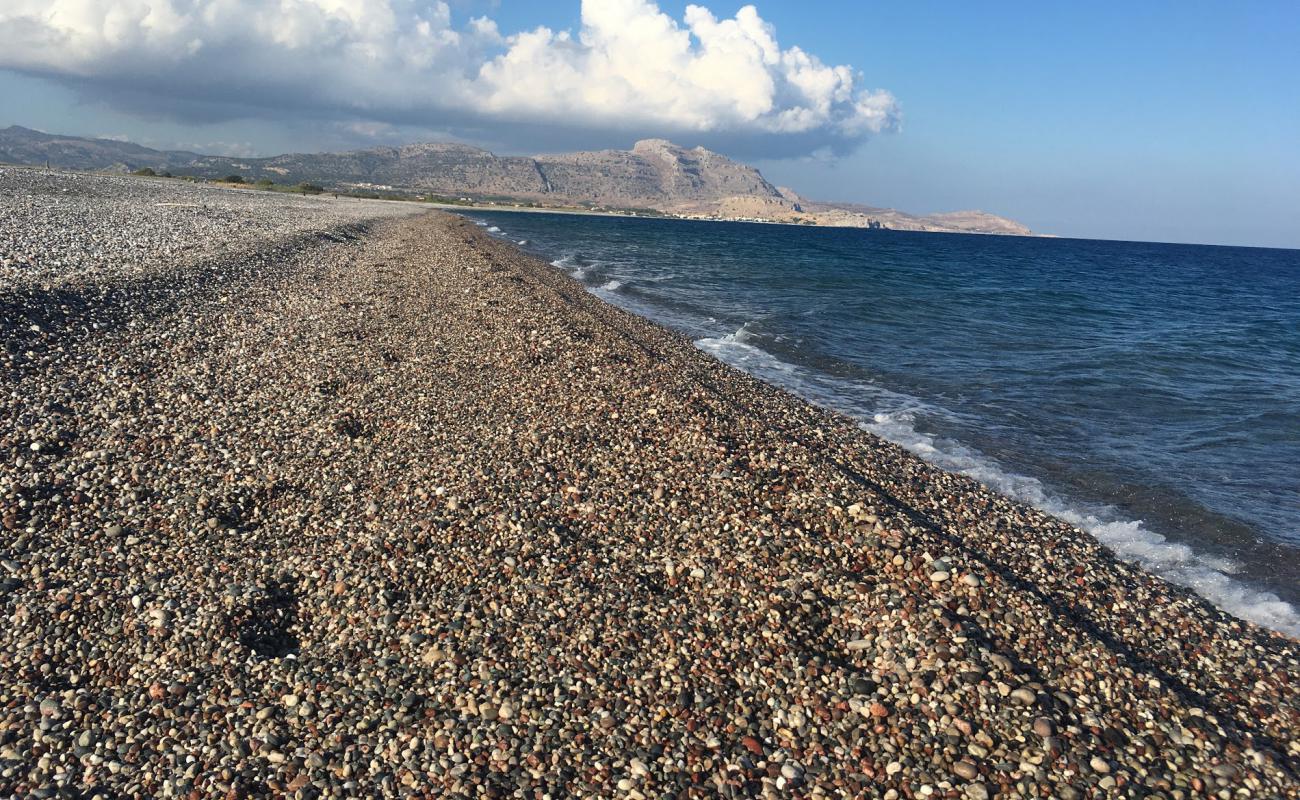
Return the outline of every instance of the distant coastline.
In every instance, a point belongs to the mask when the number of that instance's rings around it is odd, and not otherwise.
[[[582,210],[624,216],[664,216],[674,218],[934,232],[1036,235],[1022,223],[982,211],[962,211],[922,215],[854,203],[823,202],[805,198],[791,188],[773,185],[757,169],[701,147],[686,148],[662,139],[639,140],[632,149],[528,156],[500,156],[483,149],[457,143],[433,142],[337,153],[295,154],[252,158],[205,155],[186,151],[162,151],[122,141],[50,134],[18,126],[0,129],[0,161],[120,174],[143,173],[209,180],[228,178],[278,189],[307,185],[370,198],[437,200],[446,204],[500,207],[534,206],[559,211]]]

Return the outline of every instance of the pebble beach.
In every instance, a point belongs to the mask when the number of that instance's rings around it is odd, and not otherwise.
[[[1300,644],[1237,618],[1113,555],[1080,530],[925,463],[855,424],[715,361],[678,334],[601,302],[568,276],[455,216],[403,203],[295,196],[144,179],[0,168],[0,797],[107,798],[961,798],[1280,798],[1300,796]]]

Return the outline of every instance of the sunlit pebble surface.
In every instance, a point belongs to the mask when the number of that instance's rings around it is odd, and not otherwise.
[[[369,222],[320,210],[315,231],[296,198],[227,199],[229,192],[128,180],[26,175],[31,193],[80,187],[87,201],[60,200],[87,233],[129,255],[131,226],[114,240],[95,214],[139,220],[166,252],[188,251],[185,237],[223,225],[224,202],[238,205],[240,256],[217,261],[140,258],[146,273],[70,262],[75,284],[2,291],[4,379],[0,481],[0,796],[163,797],[1088,797],[1296,797],[1297,643],[1231,617],[1113,557],[1080,532],[932,467],[828,414],[715,362],[676,335],[603,304],[567,277],[446,215]],[[170,191],[211,200],[214,223],[197,214],[172,225],[145,206]],[[4,229],[4,241],[29,241],[33,232]]]
[[[94,283],[166,271],[265,243],[269,239],[317,231],[326,227],[412,212],[411,207],[347,198],[293,196],[245,189],[225,189],[172,180],[101,176],[0,166],[0,289],[37,285],[65,286],[87,279]]]

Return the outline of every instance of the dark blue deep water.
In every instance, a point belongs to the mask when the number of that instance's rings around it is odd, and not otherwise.
[[[892,232],[546,214],[473,212],[470,217],[578,278],[598,296],[679,330],[716,357],[816,402],[855,416],[864,427],[954,471],[1078,524],[1120,554],[1196,590],[1231,612],[1300,636],[1300,279],[1300,251],[1076,240]]]

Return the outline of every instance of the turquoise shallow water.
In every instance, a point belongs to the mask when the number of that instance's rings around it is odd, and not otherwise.
[[[1056,239],[911,233],[546,214],[474,212],[470,217],[573,275],[599,296],[682,331],[718,358],[860,420],[863,426],[937,463],[1078,524],[1116,550],[1238,614],[1300,636],[1300,251]]]

